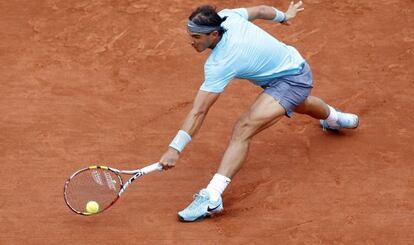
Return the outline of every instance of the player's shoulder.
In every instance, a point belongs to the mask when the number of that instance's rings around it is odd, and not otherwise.
[[[219,73],[224,72],[225,74],[227,70],[231,67],[233,63],[229,55],[229,52],[225,49],[220,50],[220,51],[216,50],[211,53],[207,59],[204,65],[204,71],[208,73],[211,72],[215,73]]]
[[[224,9],[218,12],[218,15],[221,17],[228,17],[241,18],[247,20],[248,18],[248,13],[246,8],[236,8],[234,9]]]

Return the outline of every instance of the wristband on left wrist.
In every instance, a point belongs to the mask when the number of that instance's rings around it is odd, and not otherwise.
[[[287,15],[283,12],[273,7],[272,8],[274,9],[275,13],[275,17],[272,21],[280,23],[286,22],[287,21],[286,16]]]

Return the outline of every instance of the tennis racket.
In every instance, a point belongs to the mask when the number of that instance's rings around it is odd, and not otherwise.
[[[79,170],[72,174],[65,183],[64,188],[64,200],[68,207],[77,214],[89,216],[103,212],[113,205],[120,197],[131,183],[138,178],[146,174],[156,171],[162,171],[162,165],[158,163],[154,163],[141,169],[133,170],[120,170],[105,166],[90,166]],[[121,174],[132,175],[125,183],[121,175]],[[93,207],[93,211],[91,211],[90,203]]]

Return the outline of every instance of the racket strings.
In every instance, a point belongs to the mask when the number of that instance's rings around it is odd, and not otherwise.
[[[87,203],[91,201],[98,203],[99,207],[99,212],[107,208],[118,198],[118,194],[121,188],[121,184],[120,177],[110,170],[102,169],[96,168],[98,169],[87,169],[76,174],[70,179],[65,188],[65,197],[68,204],[74,210],[81,213],[89,213],[86,209]]]

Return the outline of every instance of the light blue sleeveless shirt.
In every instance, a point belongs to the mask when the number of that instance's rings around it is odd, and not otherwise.
[[[265,85],[273,79],[287,75],[293,75],[299,73],[303,64],[305,61],[296,49],[281,42],[260,28],[248,21],[248,14],[247,10],[243,8],[237,9],[225,9],[217,13],[222,17],[227,16],[227,19],[221,25],[227,30],[210,54],[204,66],[205,78],[204,82],[201,86],[200,90],[217,93],[223,92],[225,88],[231,80],[235,78],[246,79],[259,86]]]

